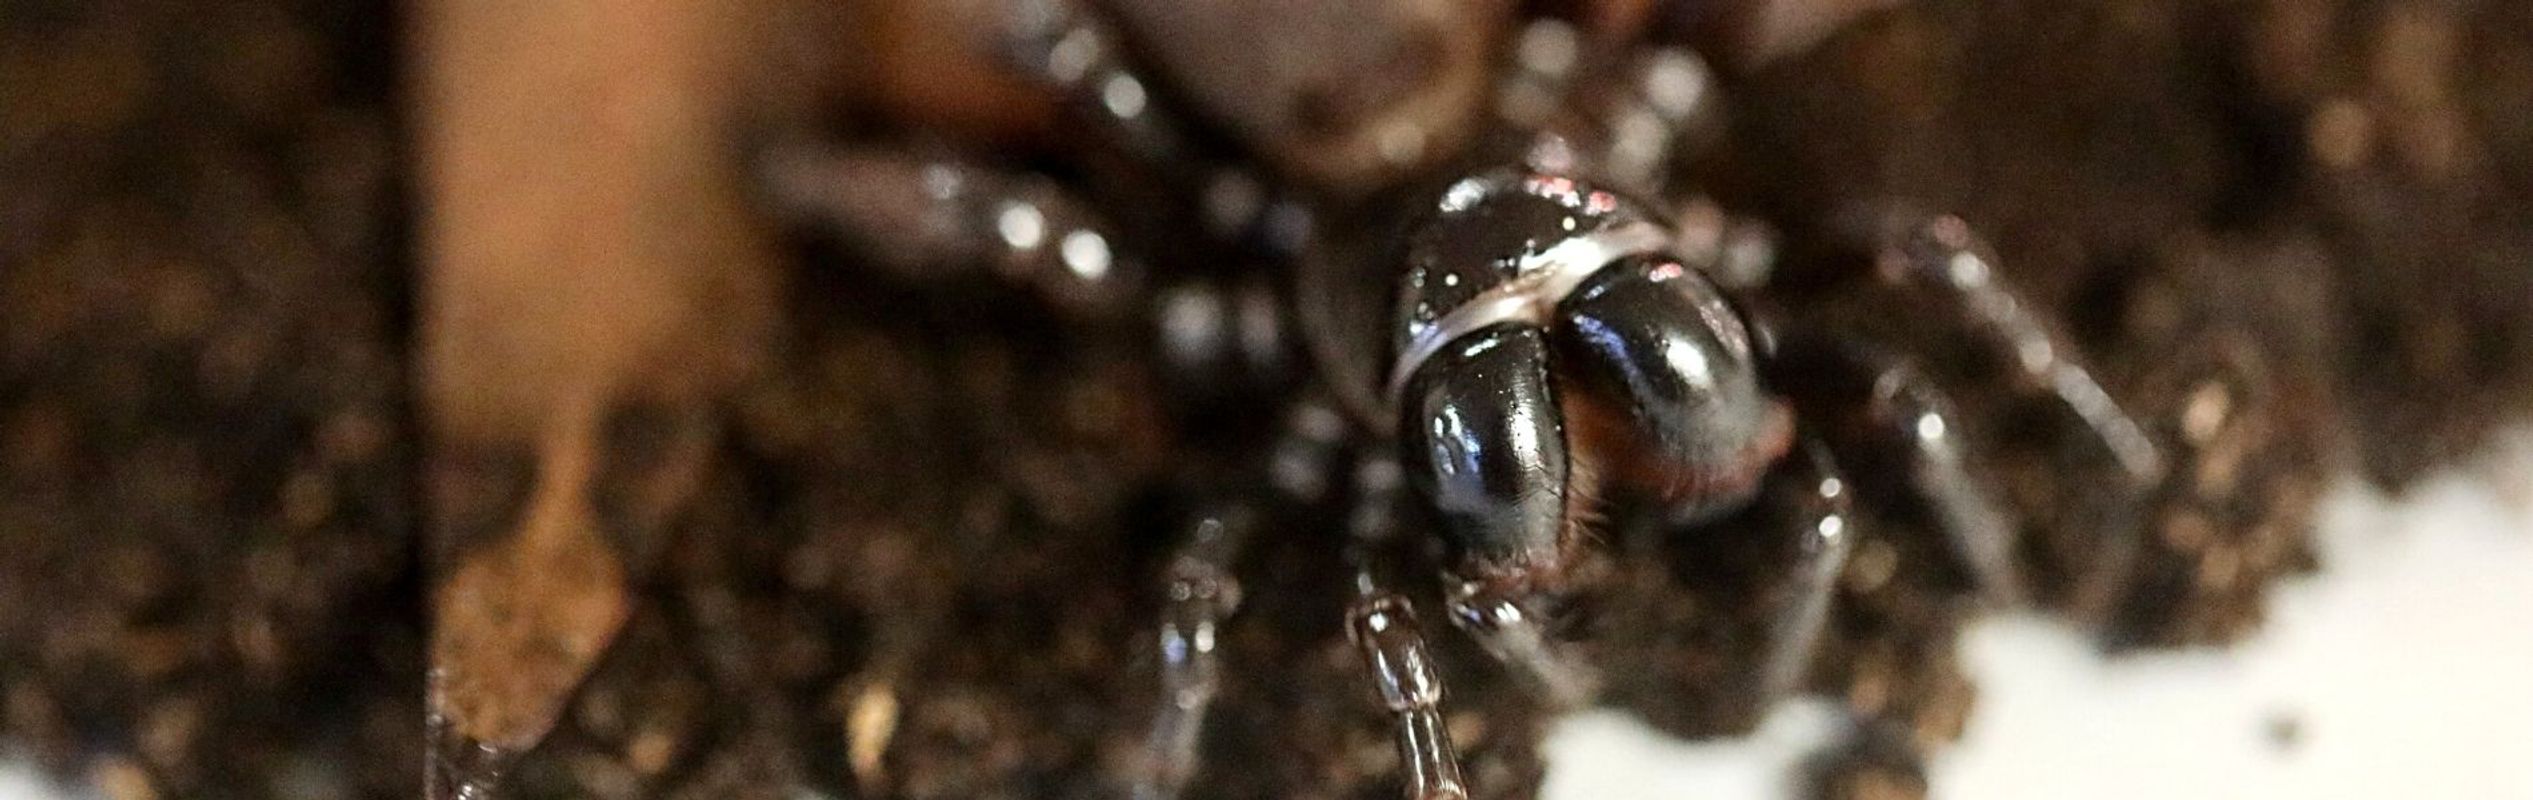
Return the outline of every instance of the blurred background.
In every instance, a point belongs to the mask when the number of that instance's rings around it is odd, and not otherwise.
[[[1841,578],[1831,637],[1795,701],[1765,709],[1735,683],[1739,600],[1623,565],[1582,646],[1622,678],[1593,710],[1548,710],[1435,625],[1473,794],[1486,797],[2361,797],[2530,797],[2519,721],[2533,715],[2533,447],[2533,4],[2455,0],[1286,0],[750,0],[0,1],[0,797],[405,797],[496,785],[519,797],[1109,797],[1156,784],[1156,619],[1195,497],[1346,484],[1340,461],[1271,462],[1327,387],[1386,354],[1386,334],[1296,342],[1302,265],[1347,260],[1385,292],[1398,209],[1484,156],[1500,131],[1556,120],[1645,54],[1694,53],[1693,101],[1659,130],[1667,164],[1644,190],[1711,220],[1718,253],[1766,252],[1789,303],[1829,294],[1863,262],[1827,243],[1879,213],[1956,213],[1984,238],[1997,268],[2170,457],[2141,519],[2109,534],[2069,512],[2108,490],[1948,339],[1917,353],[1959,399],[2018,526],[2029,604],[1996,612],[1930,576],[1901,515],[1880,519]],[[1185,797],[1396,797],[1390,733],[1343,635],[1342,510],[1279,509],[1238,565],[1242,610],[1220,624],[1222,669]],[[1903,327],[1949,318],[1930,304],[1878,315]]]

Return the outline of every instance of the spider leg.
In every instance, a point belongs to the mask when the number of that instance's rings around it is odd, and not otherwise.
[[[1405,796],[1411,800],[1458,800],[1467,796],[1451,738],[1439,711],[1444,689],[1408,598],[1392,591],[1378,590],[1360,597],[1349,612],[1348,631],[1371,672],[1382,701],[1396,719],[1396,743],[1404,771]]]
[[[1003,170],[974,160],[902,148],[785,144],[768,146],[759,156],[759,183],[773,207],[795,224],[838,241],[895,280],[920,286],[996,280],[1034,293],[1068,316],[1093,320],[1116,320],[1133,313],[1146,276],[1142,265],[1118,252],[1114,234],[1080,197],[1042,176]]]
[[[2034,469],[2084,474],[2047,482],[2027,481],[2007,486],[2022,512],[2042,521],[2042,539],[2023,543],[2016,549],[2036,558],[2036,568],[2073,572],[2061,595],[2034,599],[2066,607],[2077,618],[2096,619],[2107,613],[2126,571],[2146,542],[2145,516],[2150,513],[2169,469],[2167,458],[2146,429],[2112,397],[2081,362],[2079,352],[2006,283],[1984,248],[1959,218],[1945,216],[1892,228],[1875,260],[1875,281],[1868,290],[1918,308],[1931,301],[1955,322],[1936,328],[1940,347],[1961,347],[1969,358],[1952,360],[1970,369],[1954,376],[1986,394],[1978,420],[2031,420],[2047,448],[1997,451],[1997,459],[2030,460]],[[1899,334],[1897,341],[1924,337],[1921,332]]]
[[[2012,606],[2024,597],[2014,558],[2015,526],[1994,489],[1971,462],[1961,419],[1941,390],[1901,358],[1811,337],[1787,337],[1779,342],[1769,362],[1771,380],[1786,390],[1804,419],[1824,431],[1845,463],[1863,474],[1901,477],[1899,481],[1857,487],[1878,508],[1913,508],[1923,512],[1946,539],[1947,550],[1976,592],[1994,602]]]
[[[1410,800],[1465,800],[1468,796],[1453,743],[1440,711],[1445,688],[1410,599],[1395,586],[1389,555],[1400,547],[1397,513],[1403,483],[1395,463],[1376,459],[1365,462],[1358,481],[1361,487],[1345,556],[1354,574],[1356,598],[1348,610],[1347,632],[1372,678],[1379,697],[1395,721],[1396,745],[1404,774],[1404,796]]]
[[[1184,162],[1195,150],[1182,124],[1160,106],[1151,83],[1126,63],[1121,35],[1081,4],[1068,0],[1015,0],[1007,29],[1001,32],[1005,58],[1032,79],[1059,92],[1074,109],[1075,116],[1103,130],[1137,156],[1157,165]]]
[[[1877,264],[1877,275],[1887,285],[1928,292],[1946,299],[1965,312],[1973,336],[1984,346],[2006,354],[2017,373],[2017,391],[2047,397],[2080,421],[2115,460],[2129,491],[2142,493],[2158,483],[2165,470],[2164,459],[2145,429],[2117,403],[2078,359],[2074,347],[2050,329],[2020,296],[2005,284],[1964,221],[1947,215],[1917,224],[1886,249]]]
[[[1803,446],[1774,468],[1751,514],[1774,505],[1780,526],[1790,525],[1804,538],[1783,591],[1793,596],[1781,604],[1770,630],[1754,712],[1766,709],[1773,701],[1804,689],[1821,657],[1833,601],[1841,596],[1841,582],[1860,536],[1866,534],[1852,504],[1877,494],[1870,481],[1850,486],[1833,459],[1831,444],[1807,434]],[[1805,764],[1805,798],[1863,798],[1924,797],[1925,753],[1906,708],[1885,706],[1865,708],[1849,706],[1845,731]],[[1878,460],[1892,457],[1900,443],[1893,436],[1880,442],[1849,442],[1842,455],[1865,446],[1865,462],[1852,464],[1860,475],[1876,474]],[[1926,490],[1927,472],[1921,459],[1904,491],[1929,502],[1939,502]],[[1845,438],[1851,434],[1825,429],[1825,437]],[[1863,411],[1862,418],[1881,419],[1876,411]],[[1924,460],[1916,451],[1899,451]],[[1945,522],[1948,534],[1959,533]]]
[[[1588,666],[1558,653],[1551,642],[1542,615],[1525,601],[1531,594],[1480,581],[1457,581],[1445,601],[1454,624],[1496,660],[1513,670],[1522,680],[1556,707],[1576,707],[1588,700],[1595,690],[1599,679]]]
[[[1304,203],[1243,163],[1214,129],[1202,126],[1160,95],[1155,83],[1128,58],[1126,36],[1097,9],[1076,0],[1015,0],[1009,26],[1002,34],[1006,58],[1032,80],[1063,98],[1071,120],[1095,134],[1090,139],[1101,144],[1088,160],[1126,169],[1131,176],[1122,181],[1095,168],[1091,175],[1104,191],[1125,195],[1129,207],[1175,209],[1188,195],[1197,198],[1194,219],[1213,240],[1286,257],[1301,252],[1316,227]],[[1182,193],[1152,193],[1156,182]]]
[[[1692,150],[1719,122],[1713,72],[1704,60],[1685,46],[1632,47],[1617,59],[1589,59],[1586,44],[1568,22],[1543,18],[1527,25],[1517,41],[1514,63],[1499,87],[1498,114],[1518,127],[1537,131],[1523,159],[1533,169],[1559,175],[1591,175],[1599,184],[1641,197],[1661,197],[1682,153]]]
[[[1777,464],[1765,479],[1757,502],[1779,509],[1779,525],[1794,538],[1794,561],[1788,565],[1789,581],[1782,590],[1788,598],[1771,624],[1770,638],[1761,673],[1761,702],[1784,696],[1800,688],[1826,622],[1839,573],[1847,561],[1852,541],[1849,486],[1826,445],[1807,436],[1802,445]]]
[[[1175,550],[1165,568],[1163,611],[1157,633],[1161,701],[1147,729],[1145,769],[1136,777],[1131,796],[1140,800],[1168,800],[1179,797],[1200,764],[1199,747],[1205,720],[1223,681],[1216,634],[1224,622],[1239,609],[1242,590],[1232,567],[1245,547],[1254,523],[1245,509],[1202,516]]]
[[[1858,540],[1858,552],[1880,552],[1882,566],[1832,576],[1848,605],[1843,613],[1883,621],[1872,628],[1942,626],[1932,638],[1884,633],[1836,643],[1836,671],[1863,672],[1842,677],[1849,718],[1846,732],[1807,763],[1805,796],[1824,798],[1923,797],[1926,783],[1925,748],[1948,727],[1942,704],[1896,703],[1879,690],[1857,690],[1894,681],[1923,681],[1948,669],[1957,609],[1930,617],[1876,589],[1892,580],[1887,570],[1914,559],[1892,552],[1923,551],[1923,562],[1945,564],[1923,580],[1968,587],[1991,604],[2018,604],[2025,594],[2014,552],[2018,527],[1963,439],[1964,424],[1943,391],[1904,358],[1859,342],[1811,334],[1775,335],[1767,361],[1769,379],[1789,395],[1802,421],[1826,439],[1842,463],[1861,475],[1878,477],[1854,486],[1855,501],[1867,510],[1856,517],[1876,527],[1860,534],[1920,532],[1921,543]],[[1844,583],[1880,568],[1885,576]]]
[[[1808,687],[1858,529],[1849,507],[1855,486],[1844,475],[1826,443],[1806,429],[1785,456],[1768,466],[1747,502],[1720,514],[1684,520],[1648,515],[1624,528],[1635,553],[1617,567],[1609,585],[1624,606],[1599,622],[1602,636],[1629,643],[1611,649],[1606,691],[1612,702],[1641,710],[1659,727],[1690,738],[1740,733],[1756,725],[1776,701]]]

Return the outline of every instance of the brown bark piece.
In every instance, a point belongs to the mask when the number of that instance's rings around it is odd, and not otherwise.
[[[435,794],[493,780],[507,756],[535,745],[630,614],[626,584],[644,570],[642,555],[692,494],[712,439],[709,406],[747,371],[768,309],[769,259],[743,211],[721,130],[752,5],[682,0],[513,3],[449,0],[417,9],[417,94],[424,207],[420,406],[429,430],[433,567],[432,709]]]

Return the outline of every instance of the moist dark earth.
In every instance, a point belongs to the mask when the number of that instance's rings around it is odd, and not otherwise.
[[[0,750],[115,797],[415,796],[422,782],[429,514],[445,499],[425,485],[413,399],[416,261],[393,9],[354,3],[0,3],[0,701]],[[2172,476],[2135,541],[2100,541],[2052,515],[2074,505],[2042,432],[2005,403],[1968,399],[2013,505],[2033,517],[2022,550],[2032,599],[2096,631],[2109,649],[2229,642],[2260,624],[2263,588],[2308,567],[2312,505],[2326,479],[2350,469],[2389,488],[2465,460],[2533,396],[2533,5],[2324,1],[1920,2],[1860,17],[1805,52],[1728,76],[1731,120],[1695,173],[1727,205],[1770,221],[1801,270],[1804,244],[1863,197],[1962,215],[2174,458]],[[1156,573],[1185,519],[1172,491],[1220,470],[1218,445],[1179,428],[1166,380],[1132,343],[1072,332],[1019,304],[997,316],[868,285],[845,253],[801,242],[759,377],[714,407],[709,466],[635,585],[631,618],[546,740],[511,767],[510,791],[534,797],[1091,797],[1117,794],[1151,708]],[[1394,797],[1389,733],[1338,626],[1346,600],[1337,519],[1284,518],[1242,564],[1247,603],[1223,636],[1229,675],[1192,797]],[[1616,530],[1607,589],[1588,625],[1617,703],[1675,732],[1727,735],[1757,713],[1729,677],[1748,619],[1733,601],[1732,553],[1666,562]],[[1957,736],[1975,692],[1951,656],[1964,604],[1920,560],[1910,518],[1868,519],[1811,686],[1934,744]],[[1542,709],[1444,633],[1454,731],[1481,797],[1529,797],[1541,776]],[[1868,735],[1822,763],[1816,789],[1832,796],[1907,796],[1923,782]],[[633,414],[608,424],[607,457],[639,464],[681,423]]]

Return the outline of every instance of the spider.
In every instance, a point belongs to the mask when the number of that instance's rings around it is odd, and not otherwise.
[[[941,291],[1022,291],[1076,323],[1150,341],[1198,427],[1218,431],[1236,494],[1201,516],[1165,562],[1155,640],[1159,697],[1132,789],[1136,797],[1179,797],[1199,768],[1203,729],[1223,680],[1215,633],[1241,606],[1240,553],[1259,535],[1259,507],[1343,507],[1354,596],[1344,623],[1376,698],[1392,717],[1404,796],[1419,800],[1470,797],[1444,716],[1444,673],[1418,609],[1431,607],[1539,696],[1562,708],[1594,702],[1614,683],[1573,630],[1639,546],[1722,556],[1721,579],[1755,624],[1721,702],[1749,709],[1804,689],[1863,520],[1895,519],[1962,598],[2004,604],[2018,599],[2014,516],[1982,470],[1971,426],[1920,357],[1983,359],[1994,381],[1967,389],[2047,408],[2048,423],[2071,432],[2100,490],[2091,525],[2132,526],[2164,469],[2156,445],[2010,286],[1961,220],[1864,207],[1828,241],[1779,245],[1765,227],[1672,185],[1679,159],[1715,121],[1715,77],[1690,47],[1657,39],[1609,53],[1586,52],[1575,24],[1549,15],[1529,21],[1491,81],[1494,109],[1474,130],[1420,128],[1376,112],[1333,142],[1368,142],[1370,167],[1312,162],[1258,171],[1225,136],[1176,113],[1101,17],[1053,0],[1022,4],[1005,35],[1013,62],[1069,99],[1069,121],[1100,133],[1073,182],[944,152],[881,146],[772,148],[763,165],[769,198],[796,220],[845,242],[894,279]],[[1101,217],[1098,193],[1184,199],[1143,221]],[[1803,272],[1777,269],[1780,249],[1811,262]],[[1912,350],[1933,339],[1967,346],[1959,353]]]

